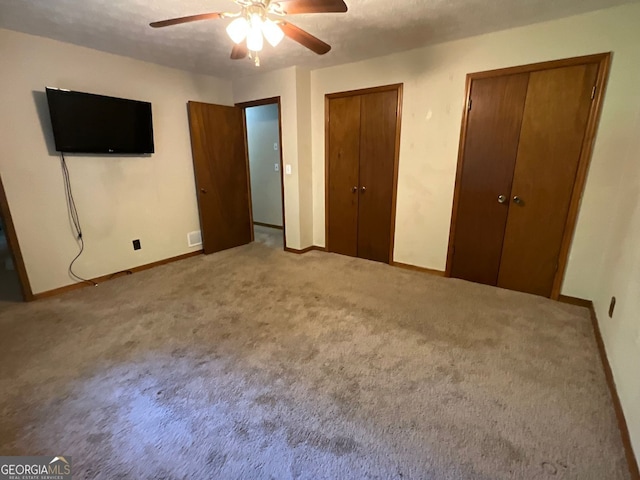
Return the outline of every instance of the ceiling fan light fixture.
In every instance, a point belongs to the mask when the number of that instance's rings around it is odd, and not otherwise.
[[[262,25],[262,32],[267,41],[274,47],[275,47],[281,42],[284,37],[284,34],[282,30],[276,23],[269,19],[266,19]]]
[[[231,39],[234,43],[239,44],[247,37],[250,28],[248,21],[243,17],[239,17],[234,20],[228,25],[226,29],[227,33]]]
[[[251,51],[258,52],[262,50],[264,42],[262,30],[263,25],[263,21],[260,15],[252,14],[250,18],[248,31],[247,36],[247,48]]]

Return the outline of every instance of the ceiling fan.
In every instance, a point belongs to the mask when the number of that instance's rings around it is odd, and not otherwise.
[[[330,51],[331,46],[302,29],[283,19],[284,16],[295,14],[328,13],[340,13],[347,12],[347,6],[343,0],[231,0],[242,8],[239,13],[207,13],[176,18],[150,23],[150,27],[157,28],[203,20],[233,18],[226,28],[227,33],[235,44],[231,53],[231,60],[243,59],[248,56],[254,60],[256,66],[260,65],[258,53],[262,50],[265,38],[273,47],[278,45],[285,35],[319,55],[323,55]]]

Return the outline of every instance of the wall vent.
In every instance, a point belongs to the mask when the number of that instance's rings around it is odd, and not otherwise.
[[[188,244],[189,247],[199,246],[202,245],[202,238],[201,231],[194,231],[187,234]]]

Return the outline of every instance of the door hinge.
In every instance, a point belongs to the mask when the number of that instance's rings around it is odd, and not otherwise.
[[[597,89],[597,85],[594,85],[592,89],[591,95],[591,99],[592,101],[595,97],[595,96]]]
[[[472,100],[473,99],[469,98],[468,103],[468,111],[471,111],[472,105]]]

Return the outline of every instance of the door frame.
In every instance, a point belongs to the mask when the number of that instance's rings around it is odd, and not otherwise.
[[[326,251],[330,252],[329,235],[329,138],[329,108],[330,100],[339,98],[391,91],[397,91],[397,122],[394,151],[394,168],[392,188],[392,195],[389,256],[389,264],[394,264],[395,229],[396,221],[397,190],[399,166],[399,157],[402,119],[403,91],[403,83],[393,84],[375,87],[325,94],[325,179],[324,183],[325,195],[325,247]]]
[[[243,122],[247,156],[246,154],[247,177],[249,182],[249,195],[250,215],[252,242],[254,239],[254,224],[252,208],[250,166],[249,160],[248,137],[248,132],[246,120],[246,109],[252,107],[277,104],[278,108],[279,151],[281,194],[281,199],[282,217],[283,225],[282,229],[283,233],[283,250],[287,251],[286,232],[285,201],[284,190],[284,169],[283,156],[282,133],[282,128],[281,97],[277,96],[258,100],[238,103],[235,106],[243,109]]]
[[[598,63],[598,69],[594,95],[588,118],[575,180],[570,202],[558,260],[558,268],[554,277],[551,295],[552,299],[558,300],[564,278],[568,257],[572,242],[581,200],[592,155],[594,142],[600,117],[609,74],[612,52],[603,53],[544,62],[473,73],[467,74],[466,79],[465,94],[458,153],[448,248],[445,274],[446,278],[451,276],[457,216],[460,196],[462,172],[464,164],[465,149],[472,81],[479,79],[522,73],[526,73],[591,63]]]
[[[0,213],[6,233],[7,241],[18,277],[24,301],[31,301],[35,299],[31,288],[26,269],[11,214],[1,176],[0,177]]]

